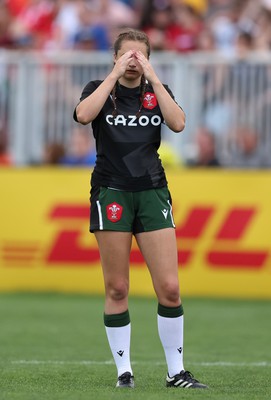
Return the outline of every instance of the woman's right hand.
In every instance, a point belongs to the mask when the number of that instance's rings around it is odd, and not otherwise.
[[[134,55],[134,51],[131,50],[125,53],[117,59],[115,57],[114,66],[112,72],[116,77],[116,81],[117,80],[124,75],[128,65],[131,60],[133,59]]]

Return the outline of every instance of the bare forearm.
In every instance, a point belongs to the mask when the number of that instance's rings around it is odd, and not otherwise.
[[[169,128],[175,132],[180,132],[184,129],[185,125],[185,115],[182,109],[175,102],[159,80],[155,81],[157,82],[152,82],[152,85],[163,116],[166,124]]]
[[[145,78],[152,84],[153,88],[159,104],[159,106],[163,115],[165,122],[169,128],[175,132],[179,132],[183,130],[185,126],[185,115],[181,108],[176,103],[165,88],[158,77],[149,61],[142,52],[138,51],[136,54],[137,61],[139,62],[143,70]]]
[[[112,71],[107,77],[95,91],[89,96],[80,102],[76,108],[77,121],[85,125],[93,121],[99,113],[111,92],[118,78]]]

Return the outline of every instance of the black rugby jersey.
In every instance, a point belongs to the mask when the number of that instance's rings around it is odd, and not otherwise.
[[[112,117],[113,108],[112,95],[109,96],[99,114],[92,122],[93,133],[96,141],[97,160],[92,175],[91,182],[92,186],[103,186],[128,191],[137,191],[166,186],[167,182],[165,174],[158,152],[161,140],[161,125],[163,121],[163,117],[155,96],[152,86],[147,84],[144,97],[143,106],[139,118],[135,117],[140,107],[140,87],[130,88],[123,86],[118,83],[116,93],[117,117]],[[103,82],[99,80],[88,82],[83,91],[80,100],[81,101],[90,95]],[[164,86],[173,99],[174,98],[172,93],[166,84]],[[76,110],[73,117],[77,121]]]

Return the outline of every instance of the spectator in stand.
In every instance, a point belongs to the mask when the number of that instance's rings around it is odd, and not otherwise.
[[[217,51],[214,34],[211,29],[207,27],[202,32],[198,39],[197,46],[197,50],[201,52],[203,62],[197,64],[196,69],[198,79],[196,80],[199,84],[198,89],[198,93],[201,99],[201,111],[199,119],[199,123],[206,127],[213,135],[223,135],[230,130],[231,117],[232,117],[230,104],[226,101],[224,101],[223,90],[225,83],[225,76],[226,72],[223,63],[212,63],[204,62],[210,58],[222,59],[221,53]]]
[[[95,0],[99,5],[99,9],[100,15],[103,21],[107,24],[114,29],[115,28],[119,29],[127,26],[132,27],[137,27],[139,23],[138,15],[135,9],[128,5],[124,2],[120,0]]]
[[[99,13],[94,13],[92,9],[84,2],[82,2],[80,7],[78,10],[79,24],[72,39],[74,49],[89,50],[108,50],[110,47],[110,41],[109,37],[110,33],[108,27],[102,20]]]
[[[164,0],[158,1],[160,2],[152,1],[145,4],[145,8],[143,10],[140,27],[149,35],[152,47],[156,50],[171,50],[179,52],[186,52],[196,50],[198,37],[204,25],[201,13],[193,0],[174,0],[170,1]]]
[[[271,48],[271,2],[268,0],[262,0],[262,6],[259,13],[257,21],[257,25],[254,30],[255,44],[256,49],[265,51],[269,51]]]
[[[11,27],[14,40],[18,48],[30,47],[36,50],[41,50],[46,48],[47,43],[51,40],[53,33],[53,24],[57,11],[56,3],[51,0],[29,0],[14,19]]]
[[[270,166],[270,154],[267,154],[261,143],[259,139],[259,134],[254,130],[250,127],[245,125],[242,126],[240,125],[232,136],[231,139],[232,162],[230,166],[232,168],[254,168],[265,167]]]
[[[255,48],[255,43],[254,39],[250,33],[242,32],[237,38],[235,46],[236,52],[236,60],[230,67],[224,83],[225,88],[228,92],[229,100],[232,106],[234,119],[238,122],[238,125],[249,124],[252,129],[255,123],[261,112],[266,95],[266,92],[270,90],[271,82],[270,70],[267,65],[254,63],[251,57],[252,52]]]
[[[108,33],[107,34],[108,29],[102,20],[99,9],[94,4],[85,0],[58,0],[58,13],[55,19],[54,25],[55,35],[55,41],[54,45],[56,48],[71,49],[100,50],[104,50],[109,48]]]
[[[209,64],[204,62],[198,65],[197,69],[202,83],[201,92],[203,108],[203,112],[205,113],[210,104],[215,103],[217,99],[217,95],[220,93],[224,80],[224,74],[225,76],[223,65],[215,64]],[[203,60],[213,56],[216,53],[218,53],[215,46],[215,39],[211,29],[205,28],[202,32],[198,39],[197,46],[198,51],[202,52],[203,56]]]
[[[189,154],[186,154],[187,166],[198,167],[219,167],[220,163],[216,155],[216,140],[215,135],[210,132],[205,126],[199,126],[194,138],[193,149],[189,148]]]
[[[56,47],[65,48],[70,48],[90,50],[106,50],[110,49],[112,42],[112,37],[116,29],[125,26],[138,26],[138,19],[136,11],[130,6],[119,0],[93,0],[90,2],[86,0],[59,0],[59,11],[55,21],[55,27],[57,34],[57,43]]]
[[[94,26],[88,25],[90,26],[85,26],[80,28],[75,34],[73,40],[73,48],[79,50],[84,50],[88,51],[93,50],[109,50],[110,44],[107,33],[106,29],[102,25],[98,26]]]
[[[171,26],[167,33],[167,37],[170,49],[183,53],[186,52],[197,50],[197,45],[198,39],[204,27],[204,22],[202,17],[194,7],[181,2],[173,6],[173,12],[175,25]]]
[[[232,52],[234,55],[233,60],[234,62],[223,68],[218,65],[213,71],[209,67],[204,72],[204,94],[205,98],[204,123],[216,134],[221,135],[228,134],[231,130],[233,125],[237,125],[250,124],[251,128],[255,128],[259,116],[264,119],[263,111],[266,100],[266,93],[270,90],[271,84],[271,77],[267,65],[255,63],[251,57],[253,50],[255,50],[255,41],[253,36],[247,32],[240,32],[236,38]]]
[[[123,27],[137,28],[139,25],[139,14],[136,9],[135,5],[131,6],[120,0],[95,0],[98,7],[100,18],[97,22],[101,22],[107,26],[109,34],[110,48],[112,47],[115,38]]]
[[[173,24],[173,18],[172,11],[171,7],[166,4],[161,3],[161,4],[156,6],[151,4],[150,12],[148,14],[148,18],[144,18],[140,23],[144,26],[140,27],[145,31],[149,38],[153,50],[163,51],[164,50],[169,50],[170,46],[167,35],[168,31]]]
[[[47,143],[44,149],[43,156],[42,164],[45,165],[59,165],[65,156],[65,147],[62,143],[56,142],[49,142],[51,143]]]
[[[234,1],[222,0],[213,0],[209,2],[209,7],[208,12],[205,18],[205,25],[210,27],[215,37],[216,44],[216,48],[222,51],[227,55],[233,55],[236,40],[240,32],[245,32],[250,34],[255,41],[255,50],[266,50],[270,49],[271,41],[271,9],[270,0],[238,0]]]
[[[84,1],[64,0],[57,0],[58,7],[58,11],[54,21],[54,36],[53,40],[52,47],[56,49],[68,49],[72,48],[73,44],[73,38],[80,26],[79,10],[86,4]]]
[[[94,147],[94,142],[92,134],[89,130],[89,128],[81,127],[75,127],[71,135],[68,146],[66,154],[61,160],[60,158],[60,164],[70,166],[94,166],[96,159],[96,151]]]
[[[9,9],[7,4],[4,0],[0,0],[0,48],[3,47],[3,48],[12,49],[14,46],[14,41],[12,36],[11,27],[12,19],[12,15]]]
[[[213,33],[215,40],[216,48],[220,51],[227,55],[233,55],[234,45],[239,30],[238,26],[238,22],[241,12],[239,1],[233,6],[229,1],[228,4],[220,8],[209,17],[209,24]]]

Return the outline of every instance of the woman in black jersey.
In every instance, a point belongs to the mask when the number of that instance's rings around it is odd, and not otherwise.
[[[81,99],[74,112],[74,119],[82,124],[92,123],[93,133],[96,140],[97,159],[91,178],[91,204],[90,231],[94,232],[99,248],[105,286],[105,299],[104,322],[109,344],[116,364],[118,376],[117,387],[134,387],[134,379],[130,359],[130,339],[131,327],[128,306],[129,278],[129,259],[133,234],[148,266],[158,301],[158,331],[165,354],[168,371],[166,379],[166,387],[205,388],[183,365],[183,309],[180,298],[176,239],[172,211],[171,199],[164,170],[157,151],[161,140],[161,124],[165,123],[173,132],[181,132],[185,125],[185,116],[183,110],[175,101],[172,93],[168,87],[161,83],[149,61],[150,49],[149,39],[144,32],[129,30],[119,35],[114,45],[114,68],[103,81],[92,81],[87,84],[82,93]]]

